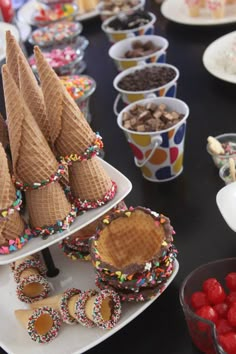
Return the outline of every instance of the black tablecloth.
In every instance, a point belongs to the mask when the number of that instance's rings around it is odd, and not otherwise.
[[[209,135],[215,136],[222,133],[235,131],[236,124],[235,86],[213,78],[203,67],[202,56],[205,49],[215,39],[234,30],[234,26],[192,27],[171,23],[162,17],[157,4],[153,1],[147,1],[147,9],[157,14],[156,33],[169,39],[167,62],[178,67],[180,72],[177,96],[190,106],[190,116],[188,120],[183,174],[171,182],[161,184],[149,182],[142,177],[139,169],[135,167],[132,153],[128,146],[123,132],[118,128],[113,110],[113,103],[117,93],[113,88],[112,82],[117,73],[112,61],[108,56],[109,42],[100,28],[101,24],[99,18],[84,22],[84,34],[91,42],[86,52],[87,73],[97,81],[97,90],[91,100],[92,128],[102,135],[105,145],[105,159],[129,178],[134,186],[126,201],[127,205],[140,205],[145,206],[169,216],[176,232],[175,243],[179,251],[178,259],[180,264],[180,270],[172,284],[145,312],[117,333],[88,352],[90,354],[119,354],[123,353],[148,354],[190,354],[198,352],[192,344],[187,329],[179,300],[179,288],[186,275],[199,265],[216,259],[236,256],[236,242],[235,235],[224,222],[216,205],[216,194],[223,185],[210,157],[206,151],[206,140]],[[3,101],[1,96],[1,111]]]

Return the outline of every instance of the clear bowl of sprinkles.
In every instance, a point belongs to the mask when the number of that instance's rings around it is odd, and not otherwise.
[[[77,5],[74,3],[57,3],[55,4],[51,4],[51,6],[45,5],[43,4],[39,5],[35,12],[33,14],[31,19],[31,23],[33,26],[40,27],[48,25],[52,23],[53,23],[66,20],[73,21],[79,10]]]
[[[83,28],[81,23],[77,22],[64,21],[62,22],[53,23],[51,24],[34,30],[29,38],[29,42],[33,45],[37,45],[41,48],[59,47],[60,46],[75,45],[81,47],[85,44],[86,41],[83,36],[82,38],[79,36]],[[80,37],[81,45],[78,45],[78,37]]]
[[[84,52],[79,49],[76,50],[69,46],[61,49],[59,48],[54,48],[50,51],[44,51],[42,52],[45,57],[50,65],[59,76],[66,75],[72,75],[76,73],[81,73],[86,69],[86,64],[83,60],[84,56]],[[36,62],[33,54],[29,59],[29,63],[33,71],[37,76],[37,71]]]
[[[94,79],[89,76],[85,75],[72,75],[68,76],[61,76],[60,79],[63,84],[71,96],[75,101],[89,123],[91,122],[91,115],[89,107],[89,101],[91,96],[94,92],[96,88],[96,83]]]

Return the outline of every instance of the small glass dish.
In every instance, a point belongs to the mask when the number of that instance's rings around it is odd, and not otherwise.
[[[214,154],[209,148],[209,144],[207,144],[207,148],[206,146],[207,151],[212,157],[214,163],[217,168],[219,169],[228,162],[229,158],[233,158],[236,162],[236,133],[228,133],[220,135],[213,137],[217,140],[222,144],[224,144],[231,143],[233,147],[232,151],[234,152],[232,153],[227,153],[223,155],[221,154]]]
[[[116,5],[116,1],[109,1],[111,2],[105,1],[100,1],[97,6],[96,8],[100,15],[102,21],[103,21],[113,16],[119,15],[121,13],[127,14],[128,15],[139,9],[144,9],[145,4],[146,0],[136,0],[138,1],[133,1],[136,4],[132,6],[126,6],[129,2],[129,1],[117,1],[117,7]],[[122,4],[125,8],[122,10],[120,7]],[[108,7],[111,6],[114,5],[114,9]],[[105,8],[107,4],[108,8]],[[130,3],[132,3],[132,1],[131,0]]]
[[[54,23],[66,20],[71,21],[77,16],[79,11],[77,5],[73,3],[57,3],[55,4],[50,6],[42,4],[33,14],[31,19],[31,23],[33,26],[40,27],[46,26],[52,23]]]
[[[48,25],[37,29],[32,32],[29,38],[29,42],[34,46],[36,45],[42,48],[46,48],[61,47],[74,44],[78,41],[79,36],[81,40],[81,45],[82,47],[82,42],[86,42],[84,37],[80,36],[83,28],[81,23],[77,22],[63,21],[64,22],[59,22]]]
[[[81,73],[85,70],[86,66],[85,62],[83,60],[84,56],[84,52],[79,49],[75,50],[69,47],[63,49],[52,49],[52,51],[44,51],[43,53],[50,65],[54,70],[58,76],[67,75],[72,75],[76,73]],[[33,71],[37,76],[37,68],[35,63],[34,54],[29,58],[29,62]]]
[[[229,163],[227,163],[221,167],[219,171],[219,175],[221,179],[225,182],[226,185],[232,183],[236,181],[234,179],[233,181],[232,175],[231,177]]]
[[[224,287],[227,274],[236,270],[236,258],[229,258],[214,261],[203,265],[194,270],[186,277],[181,286],[179,296],[181,305],[183,310],[190,335],[194,344],[201,352],[209,354],[228,354],[223,349],[219,343],[215,325],[212,321],[201,318],[192,311],[190,303],[192,294],[197,291],[200,291],[204,281],[209,278],[216,278],[221,284]],[[226,287],[224,290],[227,291]]]
[[[63,84],[71,96],[73,98],[84,115],[84,116],[89,123],[91,122],[91,115],[89,105],[91,95],[95,92],[96,88],[96,81],[91,77],[87,75],[73,75],[69,76],[61,76],[60,79]]]
[[[74,0],[36,0],[40,3],[47,6],[53,6],[57,4],[66,4],[66,3],[70,4],[74,2]]]

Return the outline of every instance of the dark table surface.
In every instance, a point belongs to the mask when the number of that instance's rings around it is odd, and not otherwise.
[[[207,46],[217,38],[234,30],[235,26],[189,27],[171,23],[160,14],[159,6],[154,1],[148,0],[146,8],[157,15],[155,33],[167,38],[169,42],[167,62],[176,66],[180,71],[177,97],[185,101],[190,106],[190,115],[188,119],[183,173],[177,179],[167,183],[152,183],[143,178],[140,171],[134,164],[132,152],[130,151],[123,132],[118,128],[113,110],[113,103],[117,93],[113,88],[112,82],[117,73],[113,63],[108,54],[109,44],[105,35],[100,29],[101,23],[98,18],[84,22],[84,35],[89,39],[90,44],[86,52],[87,72],[97,81],[97,89],[91,100],[92,128],[102,134],[105,145],[105,159],[129,178],[133,185],[132,191],[126,198],[127,205],[144,206],[169,216],[176,232],[175,243],[179,251],[178,259],[180,264],[179,272],[170,287],[146,310],[137,318],[114,335],[88,352],[90,354],[119,354],[123,353],[148,354],[195,354],[199,353],[192,344],[187,329],[179,300],[179,288],[186,275],[201,264],[221,258],[234,257],[236,253],[236,240],[234,232],[230,230],[224,221],[216,205],[216,194],[224,185],[218,176],[218,172],[206,150],[206,140],[208,136],[235,131],[236,122],[235,86],[213,78],[204,68],[202,62],[202,55]],[[3,101],[2,92],[0,103],[2,108]]]

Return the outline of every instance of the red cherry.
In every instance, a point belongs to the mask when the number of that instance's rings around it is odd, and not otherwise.
[[[236,291],[232,291],[226,298],[226,302],[230,305],[234,303],[236,303]]]
[[[202,287],[203,291],[207,293],[210,288],[215,284],[219,284],[219,283],[216,278],[210,278],[206,280],[203,283]]]
[[[224,302],[213,306],[214,310],[218,313],[219,317],[224,318],[228,317],[227,316],[227,314],[229,307],[227,303]]]
[[[232,326],[236,326],[236,304],[233,304],[228,311],[227,316],[227,318],[229,322]]]
[[[209,305],[209,300],[208,302],[207,296],[204,292],[198,291],[199,292],[194,292],[191,297],[191,305],[194,310],[201,308],[202,306]]]
[[[226,283],[226,285],[228,288],[229,289],[232,291],[236,290],[236,272],[232,272],[228,274],[225,279]]]
[[[198,316],[208,320],[211,321],[216,324],[218,320],[218,316],[217,312],[213,309],[213,307],[206,305],[208,306],[204,306],[197,310],[196,313]],[[200,331],[205,331],[209,329],[209,328],[208,324],[204,323],[199,321],[198,326]]]
[[[214,305],[224,302],[225,298],[226,298],[226,294],[223,288],[219,283],[214,283],[216,284],[212,284],[211,287],[208,288],[207,295],[209,302]]]
[[[219,336],[219,341],[225,352],[227,352],[227,354],[235,354],[236,352],[236,333],[232,332],[230,332]]]
[[[234,330],[233,328],[228,321],[229,320],[223,319],[219,319],[217,324],[216,327],[217,331],[219,335],[228,333],[233,331]]]

